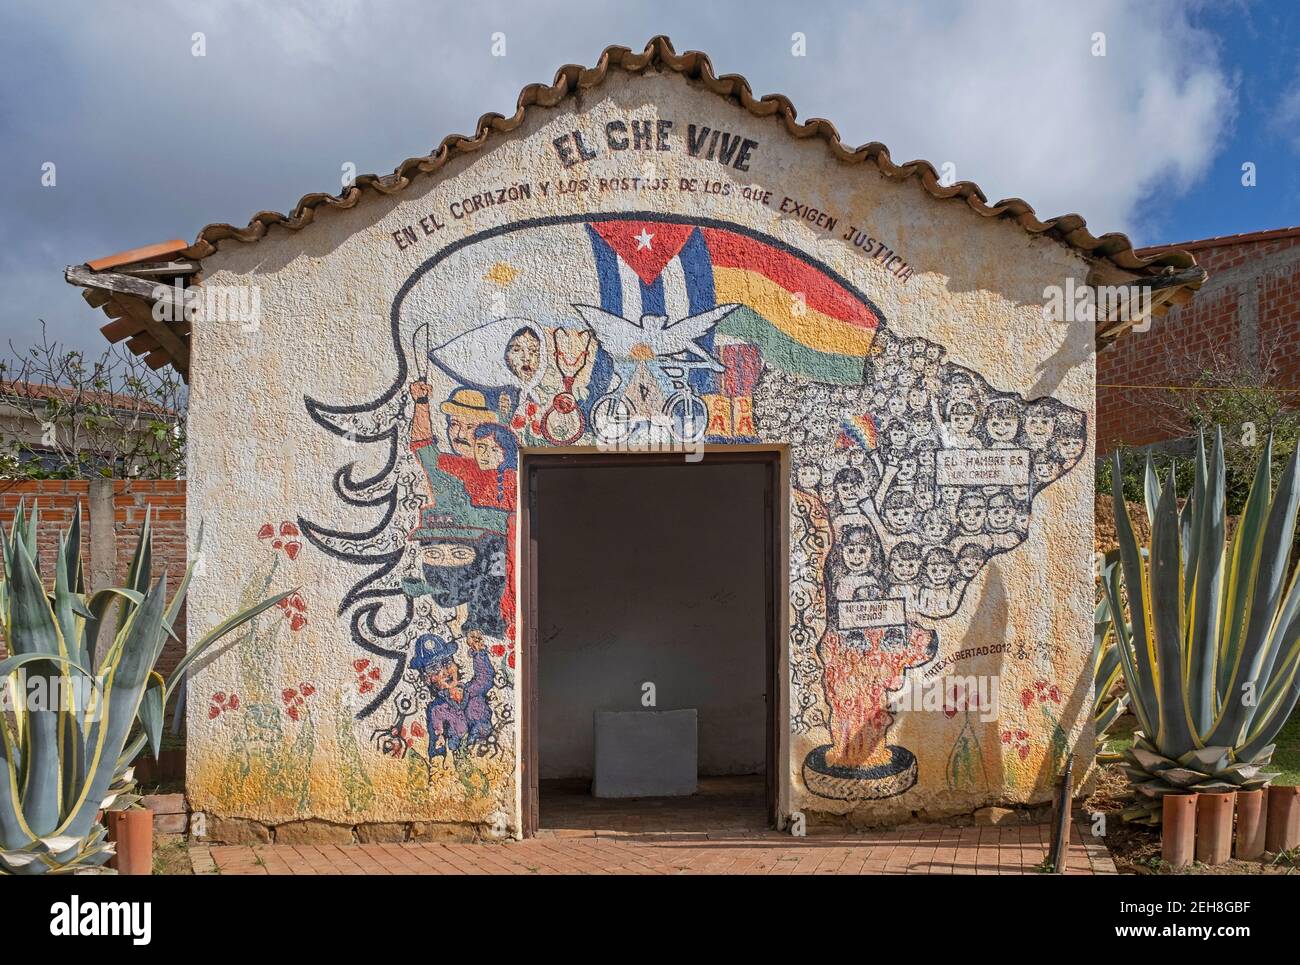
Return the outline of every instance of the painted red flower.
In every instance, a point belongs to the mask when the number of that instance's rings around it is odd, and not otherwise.
[[[515,666],[515,646],[513,641],[509,641],[508,644],[495,644],[488,649],[492,656],[499,658],[505,655],[507,664],[512,670]]]
[[[298,688],[286,688],[282,690],[282,699],[286,706],[286,712],[292,720],[299,721],[305,706],[305,699],[315,693],[315,687],[306,683],[300,683]]]
[[[217,719],[222,713],[235,711],[239,709],[240,704],[238,695],[234,693],[228,695],[224,692],[216,692],[211,696],[208,712],[209,720]]]
[[[301,534],[296,524],[290,521],[282,521],[277,528],[271,522],[264,523],[259,529],[256,537],[260,540],[270,540],[273,549],[278,551],[283,550],[290,560],[295,560],[303,545],[298,538]]]

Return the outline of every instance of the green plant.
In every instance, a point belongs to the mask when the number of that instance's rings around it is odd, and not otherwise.
[[[288,596],[287,592],[263,601],[227,619],[190,646],[168,681],[153,669],[180,610],[193,568],[189,567],[169,601],[165,571],[153,582],[150,525],[146,517],[129,571],[127,587],[87,591],[82,572],[79,512],[58,544],[51,592],[44,587],[37,562],[37,512],[28,517],[20,504],[8,539],[3,537],[3,579],[0,583],[0,627],[12,656],[0,661],[0,679],[5,682],[10,714],[0,713],[0,872],[26,874],[96,870],[113,854],[97,812],[128,800],[133,786],[131,763],[148,742],[157,754],[166,700],[197,659],[225,635]],[[101,653],[100,636],[110,636]]]
[[[1121,759],[1119,754],[1108,754],[1105,750],[1107,732],[1128,707],[1129,697],[1127,692],[1115,693],[1122,671],[1114,624],[1114,618],[1109,599],[1103,588],[1095,610],[1093,662],[1094,690],[1093,710],[1096,758],[1103,763],[1114,763]],[[1114,566],[1113,554],[1107,554],[1107,564]]]
[[[1121,492],[1113,493],[1120,562],[1106,567],[1104,581],[1111,611],[1122,614],[1121,573],[1131,621],[1115,620],[1120,661],[1139,727],[1122,763],[1136,793],[1134,805],[1123,812],[1127,819],[1158,823],[1163,794],[1261,788],[1274,776],[1263,771],[1272,758],[1275,738],[1300,697],[1300,593],[1295,576],[1287,583],[1288,557],[1300,504],[1297,457],[1293,454],[1274,493],[1271,477],[1272,446],[1267,442],[1232,540],[1226,538],[1224,450],[1220,432],[1208,459],[1203,437],[1198,438],[1193,486],[1180,510],[1173,476],[1163,486],[1148,464],[1144,498],[1152,529],[1149,547],[1138,546]]]

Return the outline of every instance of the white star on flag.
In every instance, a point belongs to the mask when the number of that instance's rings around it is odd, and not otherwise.
[[[647,229],[643,227],[642,232],[638,235],[634,236],[637,242],[637,251],[647,249],[652,250],[652,240],[654,235],[649,233]]]

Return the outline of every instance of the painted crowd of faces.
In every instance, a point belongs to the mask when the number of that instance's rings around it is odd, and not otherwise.
[[[755,413],[759,424],[791,439],[795,486],[823,502],[832,524],[832,550],[825,577],[830,602],[901,598],[908,612],[941,619],[955,612],[969,583],[992,556],[1012,550],[1029,536],[1034,496],[1077,464],[1086,449],[1085,414],[1052,399],[1029,400],[993,389],[979,374],[946,361],[944,347],[923,338],[900,338],[882,330],[877,355],[869,361],[863,386],[842,386],[808,382],[768,369],[756,392]],[[1019,450],[1028,463],[1028,482],[1015,485],[940,485],[937,454],[945,450]],[[846,411],[868,417],[856,425],[839,423]],[[862,422],[875,427],[874,449],[864,437]]]

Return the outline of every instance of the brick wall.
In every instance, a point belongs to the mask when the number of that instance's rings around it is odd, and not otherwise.
[[[1214,354],[1235,360],[1257,372],[1270,360],[1278,368],[1270,383],[1284,389],[1300,389],[1300,227],[1176,245],[1191,252],[1210,275],[1200,292],[1188,303],[1155,320],[1149,332],[1127,334],[1097,355],[1097,453],[1103,455],[1118,445],[1142,445],[1184,435],[1189,428],[1177,418],[1173,391],[1164,386],[1187,384]]]
[[[114,586],[124,584],[145,512],[152,510],[154,579],[166,567],[170,586],[180,579],[186,566],[185,516],[185,482],[181,480],[42,480],[17,483],[0,483],[0,522],[8,533],[20,500],[24,500],[29,513],[34,503],[39,507],[38,534],[38,553],[45,577],[49,578],[60,533],[67,531],[77,504],[81,504],[83,566],[90,589],[100,588],[94,574],[113,573]],[[168,640],[157,669],[167,676],[184,653],[185,623],[183,611],[175,629],[182,642]],[[106,507],[110,497],[113,512],[100,514],[95,507]]]

